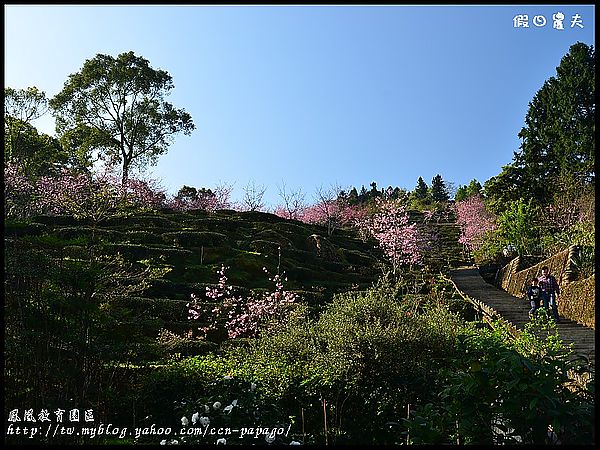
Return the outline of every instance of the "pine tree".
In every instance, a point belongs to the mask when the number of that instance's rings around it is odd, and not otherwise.
[[[415,199],[424,200],[426,199],[428,195],[429,189],[427,185],[424,181],[422,177],[419,177],[417,182],[417,186],[415,188],[413,192],[413,196]]]
[[[431,196],[433,200],[441,202],[449,200],[449,195],[448,190],[445,183],[442,178],[438,173],[432,180],[431,187]]]

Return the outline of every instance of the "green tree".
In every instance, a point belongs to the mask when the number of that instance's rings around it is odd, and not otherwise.
[[[374,180],[371,184],[370,182],[371,189],[368,194],[370,199],[374,199],[381,196],[381,194],[377,187],[377,184]]]
[[[360,203],[366,202],[368,199],[368,193],[364,185],[361,188],[360,193],[358,197]]]
[[[167,71],[150,68],[149,61],[128,51],[115,58],[109,55],[98,54],[92,59],[86,60],[80,72],[70,75],[62,91],[48,102],[56,117],[57,133],[62,136],[66,133],[78,128],[88,148],[96,148],[108,164],[121,166],[123,185],[128,179],[130,170],[135,167],[143,167],[148,164],[155,164],[159,155],[166,153],[174,135],[181,132],[188,135],[195,129],[191,116],[183,109],[177,109],[164,99],[174,87],[171,77]]]
[[[192,202],[193,201],[197,200],[198,196],[198,191],[196,188],[185,185],[181,188],[180,188],[175,198],[179,200],[188,201]]]
[[[513,165],[510,164],[503,167],[501,173],[491,178],[484,183],[484,196],[486,199],[486,204],[491,212],[498,214],[502,213],[510,202],[523,197],[525,181],[523,176],[523,172]]]
[[[21,89],[17,90],[13,88],[7,87],[5,89],[4,108],[5,119],[10,116],[28,124],[44,115],[48,109],[48,101],[44,92],[35,87],[29,87],[25,89]]]
[[[90,172],[96,162],[100,161],[102,156],[101,151],[106,145],[110,145],[110,142],[104,142],[104,135],[97,130],[83,124],[79,124],[75,127],[67,130],[59,137],[59,142],[68,154],[70,155],[72,168],[76,169],[80,172]]]
[[[359,196],[356,188],[354,187],[353,186],[348,195],[348,203],[351,205],[356,205],[358,202],[359,204]]]
[[[415,188],[412,193],[413,198],[420,200],[426,200],[429,192],[429,189],[427,185],[424,181],[422,177],[419,177]]]
[[[4,153],[5,162],[10,162],[16,164],[23,175],[29,177],[33,177],[56,174],[59,168],[65,165],[70,160],[70,156],[68,152],[64,150],[57,139],[45,134],[39,134],[35,127],[19,119],[5,116]]]
[[[531,198],[526,202],[519,198],[519,200],[509,203],[506,209],[497,219],[498,227],[497,231],[504,245],[512,244],[519,255],[534,254],[538,254],[540,239],[540,229],[539,224],[541,220],[541,212],[539,208]]]
[[[469,184],[464,186],[460,185],[457,190],[455,196],[455,201],[462,201],[474,195],[480,195],[482,191],[482,187],[480,183],[476,179],[472,179]]]
[[[14,89],[6,86],[4,102],[4,155],[5,161],[17,164],[23,175],[28,176],[48,175],[53,173],[57,167],[65,163],[68,159],[67,152],[63,151],[58,140],[45,134],[39,134],[36,128],[32,125],[33,121],[45,115],[48,109],[48,102],[44,92],[35,87],[29,87],[25,89]]]
[[[497,212],[509,201],[521,198],[533,198],[540,204],[545,204],[552,200],[554,181],[565,175],[593,184],[595,176],[594,164],[595,158],[595,52],[593,47],[579,42],[570,47],[557,68],[557,76],[548,78],[530,103],[524,126],[519,133],[522,143],[518,152],[514,153],[513,162],[503,168],[502,173],[486,182],[485,191]]]
[[[430,190],[432,199],[435,201],[443,202],[448,200],[449,198],[448,188],[442,178],[438,173],[435,177],[433,177]]]

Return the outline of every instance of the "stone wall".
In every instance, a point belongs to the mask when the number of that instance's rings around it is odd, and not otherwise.
[[[561,288],[561,294],[559,298],[559,314],[564,317],[593,328],[595,327],[594,312],[595,303],[594,276],[585,280],[575,281],[577,277],[577,270],[574,263],[579,251],[579,246],[572,246],[567,249],[529,267],[524,267],[527,263],[527,257],[518,256],[498,271],[495,281],[496,286],[517,297],[523,298],[530,283],[531,278],[540,277],[542,266],[548,266],[550,273],[555,276]]]

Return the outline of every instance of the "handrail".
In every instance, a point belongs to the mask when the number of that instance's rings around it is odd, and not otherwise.
[[[463,293],[452,279],[442,274],[441,277],[445,280],[451,283],[456,291],[462,298],[476,307],[479,313],[483,313],[482,317],[490,326],[494,327],[494,320],[499,321],[507,328],[512,338],[518,338],[521,332],[512,323],[505,319],[495,310],[488,305]]]

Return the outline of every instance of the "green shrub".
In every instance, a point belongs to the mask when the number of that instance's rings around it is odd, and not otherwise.
[[[20,222],[12,220],[5,220],[4,231],[5,235],[18,236],[35,235],[39,235],[45,232],[48,228],[48,226],[42,223]]]
[[[175,229],[179,228],[179,224],[173,220],[161,215],[154,215],[142,214],[138,211],[131,214],[124,214],[122,215],[109,217],[102,221],[102,226],[113,228],[122,228],[129,230],[138,227],[145,229],[152,228],[164,228]]]
[[[481,265],[499,263],[503,261],[503,256],[502,252],[507,243],[502,238],[497,230],[487,232],[483,237],[481,246],[475,251],[473,253],[476,264]]]
[[[112,303],[114,307],[130,309],[138,314],[143,313],[145,317],[159,318],[165,320],[177,320],[184,321],[187,317],[187,310],[186,306],[187,300],[176,300],[169,298],[157,298],[137,297],[132,296],[115,299]]]
[[[376,259],[369,255],[357,250],[348,250],[343,248],[339,248],[340,255],[347,263],[351,264],[355,264],[363,266],[375,265]]]
[[[162,243],[161,236],[149,231],[143,230],[133,230],[125,233],[124,235],[124,239],[134,244],[151,244]]]
[[[249,221],[254,222],[276,223],[285,221],[285,219],[278,216],[274,214],[258,211],[246,211],[238,213],[242,218]]]
[[[431,388],[436,394],[436,400],[419,404],[408,419],[402,419],[402,425],[408,427],[403,433],[408,444],[512,444],[516,443],[537,444],[548,443],[548,425],[552,426],[562,444],[579,444],[593,442],[594,425],[593,404],[594,382],[579,388],[573,384],[573,374],[584,370],[580,364],[569,360],[556,337],[555,327],[548,316],[534,324],[514,344],[507,340],[508,332],[499,322],[495,324],[495,331],[467,326],[460,333],[455,357],[448,360],[447,367],[440,371],[441,379]],[[542,331],[551,332],[547,340],[539,340]]]
[[[65,238],[61,238],[53,234],[43,234],[41,235],[27,235],[22,238],[24,242],[28,242],[35,245],[39,245],[48,248],[60,249],[69,246],[89,246],[89,239],[83,236],[80,236],[69,239]]]
[[[254,240],[250,242],[249,248],[254,251],[257,252],[277,257],[281,248],[281,244],[277,242],[262,240]]]
[[[162,329],[159,333],[157,340],[164,354],[168,356],[180,355],[185,357],[190,356],[204,355],[216,351],[217,345],[211,342],[197,339],[190,339],[166,329]]]
[[[162,236],[163,241],[168,244],[173,244],[185,247],[220,246],[228,239],[226,235],[221,233],[211,232],[180,231],[177,232],[171,232],[163,233]]]
[[[32,218],[32,222],[55,226],[70,226],[83,225],[87,223],[87,221],[83,219],[76,219],[72,216],[41,215]]]
[[[95,228],[84,226],[77,226],[73,227],[65,227],[55,228],[51,233],[62,239],[70,240],[71,239],[83,238],[92,243],[92,236],[95,242],[102,241],[112,243],[122,240],[124,234],[116,230],[100,228]]]
[[[155,259],[170,264],[180,264],[193,256],[193,252],[189,250],[169,247],[150,246],[139,244],[106,244],[105,246],[107,250],[116,253],[120,253],[130,260]]]
[[[274,230],[270,229],[265,229],[252,234],[254,235],[252,236],[258,239],[277,243],[284,248],[287,247],[293,247],[292,242],[286,237]]]
[[[324,397],[331,419],[331,426],[338,442],[350,441],[367,443],[384,442],[385,423],[409,402],[426,391],[429,380],[438,369],[440,360],[452,351],[457,318],[446,307],[431,305],[421,315],[415,312],[412,304],[404,304],[401,297],[402,287],[385,280],[366,292],[357,292],[338,295],[317,320],[308,320],[308,309],[299,310],[278,331],[250,343],[248,347],[229,352],[227,358],[233,374],[248,380],[255,380],[266,397],[279,401],[291,408],[314,408]],[[318,420],[306,423],[317,436],[320,432]],[[348,412],[359,409],[362,413],[356,417]]]

